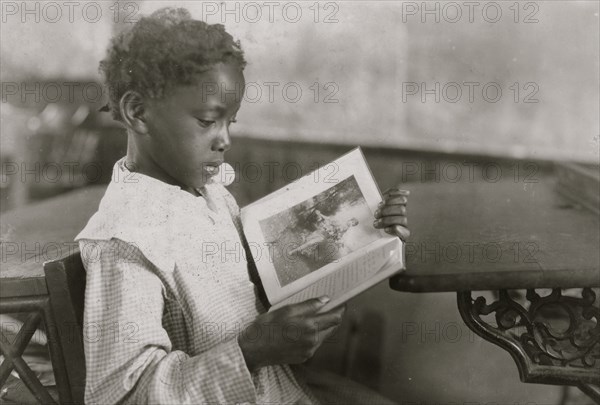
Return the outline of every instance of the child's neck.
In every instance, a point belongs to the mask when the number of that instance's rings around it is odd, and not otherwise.
[[[129,134],[128,139],[127,154],[125,160],[125,166],[130,171],[140,173],[171,185],[178,186],[183,190],[190,193],[195,196],[200,196],[201,194],[194,188],[181,184],[175,179],[166,173],[161,167],[157,165],[149,155],[140,150],[132,139],[133,135]]]

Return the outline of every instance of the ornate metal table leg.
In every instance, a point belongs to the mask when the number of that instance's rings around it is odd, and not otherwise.
[[[561,289],[554,289],[551,294],[542,297],[534,290],[528,290],[526,295],[529,305],[523,305],[511,298],[506,290],[500,290],[498,300],[488,305],[484,297],[471,298],[471,291],[457,292],[458,307],[462,318],[469,328],[483,338],[507,350],[515,361],[519,370],[520,377],[522,382],[578,386],[584,392],[600,404],[600,390],[594,386],[600,383],[600,309],[595,305],[596,295],[591,288],[583,288],[580,298],[561,295]],[[495,324],[481,318],[493,313],[495,317]]]

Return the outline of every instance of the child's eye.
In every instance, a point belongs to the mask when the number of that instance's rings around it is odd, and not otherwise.
[[[212,125],[213,123],[214,125],[214,121],[209,120],[197,119],[200,124],[204,127],[207,127]]]
[[[237,122],[237,120],[235,119],[233,119],[229,121],[229,124],[232,124]]]

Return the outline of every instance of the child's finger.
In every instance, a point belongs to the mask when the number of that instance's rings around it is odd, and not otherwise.
[[[384,199],[383,205],[403,204],[407,204],[408,200],[409,199],[405,196],[391,196]]]
[[[400,189],[398,185],[397,187],[392,187],[384,191],[383,195],[396,196],[400,195],[405,196],[409,196],[411,191]]]
[[[390,226],[385,228],[384,231],[389,234],[399,237],[402,241],[406,241],[409,237],[410,233],[409,229],[399,225],[393,225],[395,226]]]
[[[405,216],[406,214],[406,206],[404,205],[387,205],[377,209],[374,214],[375,218],[380,218],[384,216],[399,215]]]
[[[306,316],[309,314],[315,313],[321,308],[329,301],[329,297],[322,297],[320,298],[311,299],[298,303],[289,305],[277,310],[286,310],[283,308],[287,308],[290,316]]]
[[[388,226],[399,225],[407,226],[407,218],[404,216],[387,216],[375,220],[373,225],[377,228],[384,228]]]
[[[312,316],[315,323],[321,329],[325,329],[339,324],[342,322],[345,311],[345,306],[340,306],[342,307],[335,308],[327,312],[319,313]]]
[[[339,328],[340,324],[336,324],[326,329],[319,329],[317,339],[319,342],[323,342]]]

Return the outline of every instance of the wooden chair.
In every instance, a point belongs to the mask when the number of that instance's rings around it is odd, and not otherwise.
[[[85,362],[83,340],[83,313],[86,277],[86,273],[78,250],[70,255],[61,259],[44,263],[44,269],[50,300],[50,304],[55,320],[55,326],[58,330],[57,334],[64,364],[53,364],[55,373],[60,373],[64,376],[74,404],[84,404],[85,376]]]

